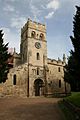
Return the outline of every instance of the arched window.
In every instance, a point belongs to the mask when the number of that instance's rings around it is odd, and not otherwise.
[[[37,75],[39,75],[39,68],[37,68]]]
[[[31,36],[31,37],[35,38],[36,36],[36,35],[35,31],[32,31]]]
[[[39,59],[40,61],[40,54],[38,52],[36,56],[38,61]]]
[[[43,40],[44,38],[44,36],[41,32],[40,36],[40,40]]]
[[[14,74],[13,79],[13,85],[16,85],[16,74]]]
[[[59,88],[61,88],[61,80],[59,80]]]

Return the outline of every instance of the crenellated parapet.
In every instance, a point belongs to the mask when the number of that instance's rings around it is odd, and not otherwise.
[[[44,24],[39,23],[31,20],[31,19],[28,18],[28,20],[26,24],[25,24],[21,30],[22,35],[28,28],[29,28],[40,31],[45,33],[46,31],[46,25]]]
[[[52,59],[48,58],[47,61],[48,65],[49,64],[60,66],[64,66],[65,64],[63,61],[59,60]]]

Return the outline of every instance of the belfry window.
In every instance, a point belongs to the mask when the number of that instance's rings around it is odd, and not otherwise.
[[[31,36],[33,38],[37,37],[36,36],[36,35],[35,31],[32,31]]]
[[[43,40],[44,38],[44,36],[41,32],[40,36],[40,40]]]
[[[16,74],[14,74],[13,77],[13,85],[16,85]]]
[[[40,54],[38,52],[36,56],[38,61],[39,59],[40,61]]]

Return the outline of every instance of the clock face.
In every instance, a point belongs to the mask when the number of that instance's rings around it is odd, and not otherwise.
[[[38,42],[36,42],[35,45],[36,48],[39,49],[41,48],[41,44]]]

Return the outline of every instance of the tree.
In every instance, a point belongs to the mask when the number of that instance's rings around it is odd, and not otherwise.
[[[8,64],[8,58],[12,56],[8,53],[8,43],[6,44],[3,43],[3,35],[4,35],[2,30],[0,30],[0,83],[5,82],[7,78],[7,75],[9,71]]]
[[[70,37],[74,50],[71,50],[70,55],[70,57],[68,59],[68,63],[65,67],[66,69],[64,77],[65,81],[69,82],[71,86],[71,89],[74,91],[80,91],[80,7],[76,6],[76,8],[77,10],[75,15],[73,19],[74,19],[73,24],[73,36],[70,36]]]

